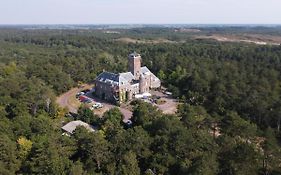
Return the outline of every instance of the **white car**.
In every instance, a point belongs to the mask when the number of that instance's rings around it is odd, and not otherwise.
[[[93,104],[90,108],[91,110],[101,108],[104,106],[100,103],[97,103]]]
[[[166,91],[165,94],[168,95],[172,95],[172,92],[170,92]]]

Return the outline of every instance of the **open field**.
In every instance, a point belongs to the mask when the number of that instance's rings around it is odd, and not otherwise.
[[[254,34],[248,34],[244,33],[238,34],[221,34],[217,33],[211,34],[203,34],[199,32],[194,32],[193,34],[186,38],[190,38],[191,40],[206,39],[211,39],[215,40],[219,42],[229,42],[250,43],[260,45],[280,45],[281,41],[281,36],[276,35],[276,36],[272,35]],[[175,41],[164,38],[146,39],[137,39],[129,37],[120,37],[122,38],[114,39],[114,41],[119,42],[125,43],[140,44],[153,44],[170,43],[170,44],[183,43],[187,41],[185,40]]]
[[[225,34],[213,34],[211,35],[202,35],[194,36],[195,39],[213,39],[220,42],[237,42],[252,43],[260,45],[280,45],[281,41],[281,36],[264,35],[258,34],[241,34],[237,35]]]
[[[126,37],[122,38],[115,39],[115,41],[126,43],[132,43],[137,44],[135,43],[144,44],[152,44],[167,43],[177,43],[176,41],[172,41],[167,39],[162,38],[152,39],[137,39]]]

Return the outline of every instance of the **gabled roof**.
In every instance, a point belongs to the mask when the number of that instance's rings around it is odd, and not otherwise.
[[[96,130],[93,128],[94,127],[82,121],[78,120],[76,121],[72,121],[68,123],[62,127],[63,130],[69,132],[67,133],[73,134],[73,131],[77,128],[75,127],[81,126],[85,127],[87,129],[92,132],[93,132]]]
[[[145,66],[144,66],[142,67],[141,68],[141,73],[145,75],[145,74],[150,73],[152,72]]]
[[[141,72],[143,76],[147,75],[151,75],[152,78],[158,81],[160,81],[160,79],[156,76],[145,66],[141,67]]]

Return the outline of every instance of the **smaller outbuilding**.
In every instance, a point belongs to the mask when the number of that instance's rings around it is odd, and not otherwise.
[[[68,134],[73,134],[73,133],[78,126],[82,126],[84,127],[91,132],[94,132],[95,131],[94,127],[82,121],[78,120],[74,121],[72,121],[68,123],[62,127],[60,128],[63,130]]]

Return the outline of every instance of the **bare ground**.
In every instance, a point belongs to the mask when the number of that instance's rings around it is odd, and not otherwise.
[[[154,95],[161,97],[161,99],[165,101],[165,103],[157,105],[156,103],[156,106],[165,114],[175,114],[177,111],[178,103],[176,99],[174,99],[170,96],[158,91],[152,91],[151,94]]]
[[[126,43],[132,43],[136,44],[134,43],[147,44],[152,44],[167,43],[177,43],[176,41],[172,41],[167,39],[162,38],[152,39],[154,40],[142,39],[137,39],[131,38],[125,37],[127,38],[119,38],[114,40],[116,41]]]
[[[264,35],[258,34],[250,34],[234,35],[226,34],[228,35],[218,34],[214,34],[209,36],[204,35],[200,35],[193,37],[196,39],[213,39],[222,42],[238,42],[253,43],[259,45],[280,45],[281,41],[281,36]]]

